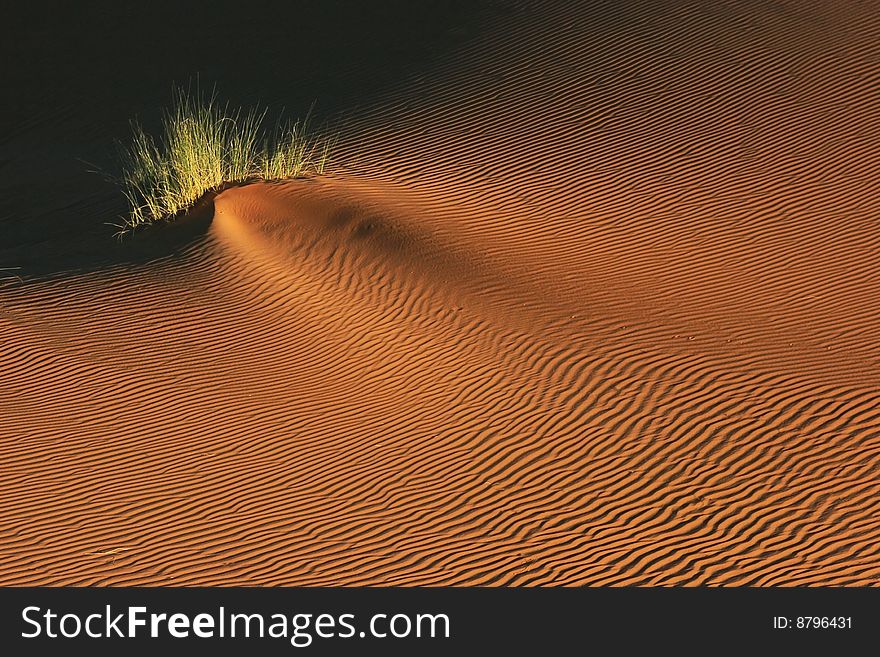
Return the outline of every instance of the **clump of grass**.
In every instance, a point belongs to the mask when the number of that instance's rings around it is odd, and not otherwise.
[[[253,180],[277,180],[324,172],[329,160],[331,142],[308,136],[308,119],[289,124],[270,133],[263,129],[265,110],[252,109],[246,112],[219,105],[214,98],[175,89],[172,108],[163,114],[164,131],[158,140],[147,134],[139,124],[133,123],[133,140],[123,151],[123,173],[119,181],[132,209],[120,229],[125,231],[171,218],[191,207],[208,192],[217,190],[226,185]]]

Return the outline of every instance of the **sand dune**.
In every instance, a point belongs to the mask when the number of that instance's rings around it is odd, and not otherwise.
[[[422,78],[403,80],[372,105],[352,112],[340,136],[340,163],[329,176],[229,188],[206,202],[184,247],[160,259],[5,282],[0,287],[0,496],[0,584],[134,585],[876,585],[880,576],[880,327],[876,309],[880,291],[880,130],[878,16],[867,3],[692,3],[652,9],[617,2],[573,17],[565,2],[484,10],[477,29]],[[155,236],[146,230],[118,248],[136,249]]]

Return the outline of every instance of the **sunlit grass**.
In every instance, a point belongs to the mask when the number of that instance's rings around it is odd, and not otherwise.
[[[307,135],[308,120],[296,122],[270,132],[263,129],[265,110],[232,110],[226,105],[219,105],[214,98],[177,90],[174,95],[172,108],[163,114],[163,133],[157,141],[134,122],[132,142],[123,149],[123,173],[119,181],[132,209],[120,229],[125,231],[171,218],[191,207],[207,193],[227,185],[252,180],[277,180],[324,172],[329,161],[331,142]]]

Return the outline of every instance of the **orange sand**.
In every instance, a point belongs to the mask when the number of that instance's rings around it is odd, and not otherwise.
[[[441,64],[432,79],[390,91],[387,104],[365,112],[339,143],[342,165],[326,177],[224,190],[214,201],[211,228],[185,252],[151,264],[0,287],[0,496],[0,583],[128,585],[867,585],[880,578],[880,321],[880,120],[878,15],[869,4],[828,3],[819,9],[790,1],[775,13],[751,3],[697,4],[645,16],[611,38],[602,27],[571,20],[561,8],[545,8],[541,21],[499,17],[479,42]]]

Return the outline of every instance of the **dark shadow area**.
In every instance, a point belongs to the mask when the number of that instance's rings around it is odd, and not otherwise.
[[[91,169],[117,174],[116,142],[128,139],[131,119],[138,119],[150,133],[159,130],[161,109],[169,103],[172,85],[197,80],[202,90],[216,87],[220,100],[235,106],[268,105],[270,122],[286,107],[286,116],[303,116],[314,103],[313,124],[331,125],[380,100],[415,77],[430,75],[437,57],[476,36],[487,7],[452,0],[413,2],[393,0],[380,3],[330,2],[99,3],[29,2],[4,15],[0,46],[3,62],[2,83],[7,100],[0,114],[0,268],[12,268],[23,277],[40,277],[64,271],[91,270],[172,252],[193,237],[189,231],[169,231],[157,253],[132,249],[114,239],[112,224],[127,211],[119,188]]]

